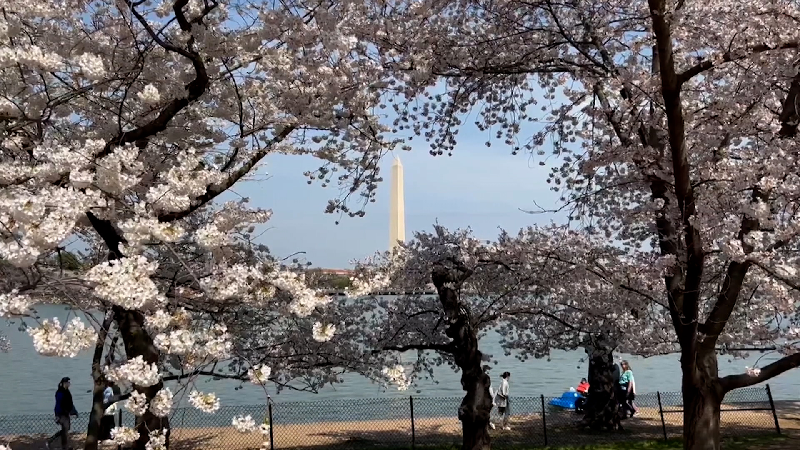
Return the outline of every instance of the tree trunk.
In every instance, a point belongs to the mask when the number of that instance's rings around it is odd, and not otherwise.
[[[685,352],[682,356],[683,381],[682,386],[684,417],[683,433],[685,450],[720,450],[720,411],[724,393],[718,378],[718,368],[716,355],[713,351],[700,353],[693,355],[689,352]]]
[[[144,317],[140,312],[128,310],[114,306],[114,316],[119,328],[127,358],[131,359],[141,356],[146,363],[158,365],[160,355],[151,338],[144,327]],[[156,416],[148,409],[144,415],[136,418],[136,428],[140,435],[134,446],[134,450],[144,450],[146,444],[149,440],[149,433],[153,431],[169,430],[169,417],[160,418]],[[163,386],[163,381],[149,387],[133,386],[135,390],[145,395],[149,403]]]
[[[477,370],[473,369],[468,371],[463,368],[461,381],[466,394],[459,408],[458,415],[459,419],[462,423],[462,450],[487,450],[491,448],[488,430],[492,405],[492,401],[489,390],[489,378],[479,366]]]
[[[99,445],[99,438],[101,427],[101,422],[104,415],[103,395],[105,388],[104,379],[95,378],[93,388],[92,403],[87,430],[87,434],[84,446],[84,450],[97,450]]]
[[[92,403],[87,430],[87,435],[84,444],[84,450],[97,450],[99,442],[99,435],[101,427],[101,422],[104,415],[105,407],[103,404],[103,395],[105,388],[105,378],[103,374],[101,365],[102,361],[102,357],[109,329],[113,320],[113,314],[107,312],[99,332],[93,357],[92,368],[93,388]]]
[[[589,392],[582,424],[593,429],[613,429],[614,419],[619,413],[618,402],[616,398],[616,385],[620,376],[618,367],[613,360],[614,344],[603,336],[591,338],[591,343],[586,346],[589,362],[588,372]]]
[[[144,327],[144,316],[141,312],[128,310],[118,306],[113,306],[113,319],[117,325],[118,331],[124,345],[126,357],[130,359],[141,356],[146,363],[159,365],[160,353],[153,343],[152,339]],[[119,245],[126,242],[110,221],[96,217],[93,213],[87,212],[86,214],[96,232],[101,236],[110,252],[109,260],[118,259],[124,256],[121,252]],[[143,416],[136,418],[136,428],[140,435],[135,444],[134,450],[144,450],[151,431],[166,430],[166,444],[169,448],[169,421],[167,417],[161,418],[154,416],[148,408]],[[164,386],[162,381],[149,387],[134,386],[134,390],[144,394],[148,402],[152,400],[157,392]],[[98,379],[95,379],[95,391],[97,388]],[[96,393],[93,402],[97,402]],[[90,421],[90,427],[94,426]],[[96,436],[92,439],[96,440]]]
[[[103,393],[106,387],[106,378],[102,369],[103,354],[108,336],[108,331],[114,319],[114,315],[111,311],[107,311],[100,330],[97,334],[97,342],[95,343],[94,354],[92,358],[92,379],[93,383],[92,392],[92,407],[89,413],[89,423],[86,429],[86,440],[84,443],[84,450],[97,450],[100,440],[100,431],[101,425],[105,411],[108,406],[103,404]],[[108,259],[115,259],[114,254]]]
[[[449,324],[445,334],[451,339],[450,348],[456,364],[462,371],[461,381],[462,389],[466,392],[458,411],[458,417],[462,424],[462,450],[491,450],[491,441],[488,430],[492,405],[492,400],[489,389],[490,380],[483,368],[483,354],[479,351],[478,344],[477,330],[473,327],[468,306],[461,302],[458,290],[463,282],[471,275],[471,271],[457,263],[455,268],[436,267],[432,274],[433,282],[437,289],[441,303]]]

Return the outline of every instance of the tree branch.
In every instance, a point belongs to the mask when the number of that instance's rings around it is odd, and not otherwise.
[[[741,262],[730,262],[728,266],[721,290],[712,310],[705,322],[699,326],[698,330],[707,335],[702,345],[706,350],[715,347],[718,338],[735,307],[745,277],[749,269],[755,263],[749,260]],[[789,92],[783,104],[780,116],[781,126],[778,137],[782,139],[795,136],[798,124],[797,122],[796,99],[800,92],[800,72],[792,81]],[[744,241],[747,234],[760,229],[760,222],[755,218],[745,215],[742,219],[738,238],[742,245],[744,252],[748,254],[755,249]],[[781,281],[794,289],[800,288],[798,284],[787,278],[781,276],[762,264],[755,262],[756,265],[773,277]],[[751,202],[768,202],[768,193],[757,186],[753,186]],[[780,248],[786,244],[786,240],[782,240],[775,243],[772,248]]]
[[[800,352],[792,355],[783,357],[779,360],[768,365],[761,369],[758,375],[741,374],[737,375],[731,375],[720,378],[720,384],[725,392],[754,385],[770,379],[787,371],[800,366]]]
[[[779,275],[775,271],[763,264],[759,262],[754,262],[755,265],[766,272],[770,276],[778,280],[795,290],[800,291],[800,283],[792,280],[787,277]]]
[[[382,351],[394,351],[403,352],[411,350],[429,350],[448,353],[452,353],[454,349],[452,344],[410,344],[406,345],[401,345],[397,346],[391,345],[383,346],[379,349],[372,350],[372,354],[376,354]]]
[[[129,131],[121,133],[108,141],[102,151],[98,153],[97,160],[111,153],[116,147],[146,139],[165,130],[170,121],[187,106],[196,100],[204,94],[209,84],[209,77],[203,59],[193,48],[194,37],[189,38],[188,49],[178,48],[161,40],[148,24],[146,19],[137,11],[131,0],[126,0],[136,18],[155,42],[167,51],[178,53],[190,60],[195,72],[195,78],[186,85],[187,96],[173,99],[153,120],[141,126]],[[182,30],[187,33],[191,33],[191,26],[188,22],[182,9],[187,5],[189,0],[176,0],[173,9]]]
[[[167,213],[159,215],[158,220],[163,223],[182,219],[201,207],[211,201],[231,187],[242,178],[265,157],[274,146],[282,141],[295,129],[296,125],[291,124],[285,127],[275,136],[274,136],[266,146],[255,153],[249,160],[236,170],[229,175],[226,180],[219,184],[210,186],[206,190],[204,194],[196,198],[192,203],[190,207],[182,211]]]
[[[800,48],[800,41],[791,41],[782,44],[774,45],[762,44],[732,51],[727,52],[722,55],[721,60],[716,62],[712,59],[708,59],[690,68],[678,75],[678,83],[682,84],[701,73],[716,67],[722,63],[735,61],[747,58],[753,55],[769,51]]]
[[[670,25],[665,0],[648,0],[656,43],[655,48],[661,83],[661,89],[668,126],[668,139],[672,160],[674,184],[674,191],[681,216],[687,259],[683,288],[679,292],[682,302],[680,310],[672,311],[672,319],[682,346],[687,350],[693,345],[697,322],[699,297],[705,258],[701,237],[691,220],[696,214],[695,195],[691,181],[685,133],[685,122],[681,99],[681,86],[676,72]]]

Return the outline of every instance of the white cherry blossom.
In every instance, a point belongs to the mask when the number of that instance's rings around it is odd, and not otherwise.
[[[125,408],[136,416],[140,416],[144,414],[147,409],[147,400],[145,395],[136,391],[132,391],[130,397],[125,401],[124,406]]]
[[[314,339],[320,342],[326,342],[332,339],[336,331],[336,326],[329,324],[323,324],[319,322],[314,323],[312,331]]]
[[[207,413],[212,413],[217,411],[220,406],[220,401],[214,393],[204,393],[194,390],[189,393],[189,401],[191,405],[200,410]]]
[[[150,432],[149,439],[145,446],[145,450],[167,450],[167,438],[166,434],[167,430],[155,430]]]
[[[268,380],[271,373],[270,367],[263,365],[258,365],[248,370],[248,378],[253,384],[257,384],[261,385],[265,384]]]
[[[47,356],[74,357],[83,350],[93,346],[96,340],[96,331],[90,327],[87,327],[80,318],[74,316],[63,330],[58,318],[48,319],[42,320],[40,327],[30,328],[27,329],[28,334],[32,337],[34,348],[38,353]]]
[[[106,367],[105,372],[108,379],[117,383],[125,382],[133,384],[137,386],[146,387],[152,386],[160,382],[161,377],[159,369],[156,364],[149,364],[145,362],[142,356],[137,356],[118,366],[114,367]]]
[[[248,433],[257,430],[256,424],[252,416],[249,415],[245,416],[237,416],[232,419],[232,425],[235,429],[241,433]]]
[[[152,413],[158,417],[165,417],[169,415],[173,406],[173,394],[168,387],[163,387],[150,402],[149,408]]]
[[[127,427],[122,426],[118,426],[111,430],[111,441],[116,445],[124,446],[134,442],[140,437],[139,432],[134,429]]]

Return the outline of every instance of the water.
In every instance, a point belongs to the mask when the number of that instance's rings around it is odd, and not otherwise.
[[[3,328],[13,346],[9,353],[0,354],[0,416],[22,414],[48,414],[52,412],[54,391],[61,377],[68,376],[72,379],[72,390],[78,410],[86,413],[90,404],[91,378],[90,374],[91,354],[87,351],[72,359],[45,357],[35,353],[29,336],[13,327]],[[490,335],[481,341],[482,350],[498,359],[491,373],[495,381],[503,371],[511,372],[511,392],[513,396],[557,396],[586,376],[586,364],[580,361],[586,355],[581,351],[570,352],[558,351],[553,353],[550,359],[520,361],[513,356],[504,356],[496,335]],[[422,397],[457,397],[462,395],[458,374],[446,367],[439,367],[435,372],[435,381],[421,380],[418,386],[407,391],[385,388],[358,375],[350,374],[343,376],[342,383],[327,387],[317,394],[293,391],[284,391],[273,395],[274,402],[303,402],[308,401],[383,398],[406,398],[410,395]],[[629,360],[636,375],[638,393],[680,390],[680,369],[677,354],[644,359],[633,356],[623,355]],[[195,387],[199,390],[218,393],[223,405],[252,405],[264,403],[264,392],[257,387],[246,384],[240,389],[241,383],[228,380],[200,380]],[[800,369],[783,374],[769,381],[775,399],[796,400],[800,391]],[[745,366],[753,366],[760,354],[746,360],[720,359],[720,371],[722,375],[741,373]],[[38,309],[41,317],[58,317],[63,324],[68,313],[64,307],[44,306]],[[760,367],[775,360],[776,356],[766,355],[759,362]]]

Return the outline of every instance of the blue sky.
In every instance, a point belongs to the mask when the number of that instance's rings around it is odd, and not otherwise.
[[[461,143],[452,157],[429,155],[427,143],[413,139],[411,151],[396,152],[403,162],[405,191],[406,233],[408,240],[414,231],[430,230],[435,221],[449,228],[471,227],[480,238],[491,239],[497,235],[498,226],[512,231],[536,223],[542,224],[565,220],[563,215],[528,214],[520,210],[534,210],[534,201],[545,207],[556,206],[557,196],[545,181],[548,169],[526,155],[512,156],[509,147],[494,145],[488,149],[485,145],[486,135],[466,128],[460,135]],[[319,184],[308,185],[302,172],[318,168],[318,161],[310,157],[274,155],[267,158],[255,179],[234,186],[234,193],[251,198],[251,206],[273,209],[274,214],[265,231],[259,238],[278,258],[302,251],[314,266],[330,268],[350,267],[350,260],[363,258],[388,248],[389,196],[392,154],[382,160],[381,174],[384,178],[375,203],[368,205],[365,218],[351,218],[323,213],[327,202],[338,195],[337,187],[322,188]]]

